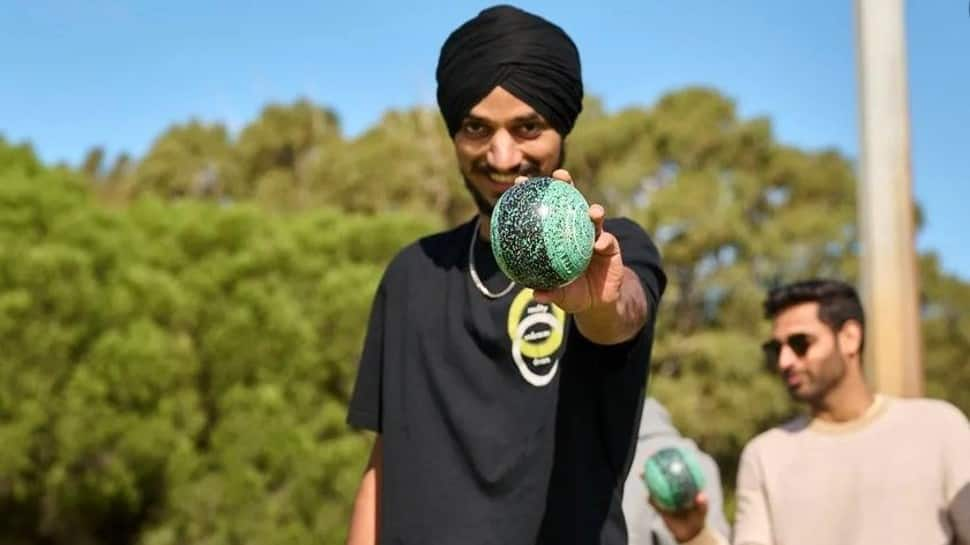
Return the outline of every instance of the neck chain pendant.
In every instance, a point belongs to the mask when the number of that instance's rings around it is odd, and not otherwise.
[[[474,261],[474,250],[476,242],[478,238],[478,233],[480,226],[481,218],[479,215],[474,227],[469,248],[469,273],[474,284],[479,291],[485,296],[491,299],[497,299],[509,293],[516,285],[515,281],[511,281],[509,285],[499,292],[494,293],[489,290],[480,279],[475,268]]]

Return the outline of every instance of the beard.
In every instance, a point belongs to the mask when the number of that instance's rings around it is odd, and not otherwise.
[[[494,204],[490,203],[488,199],[474,186],[466,175],[463,175],[464,183],[466,188],[470,193],[475,204],[480,213],[486,216],[491,216],[494,209]]]
[[[802,384],[795,389],[789,389],[790,396],[797,401],[806,402],[810,404],[816,404],[820,402],[842,382],[846,374],[847,364],[836,344],[836,348],[832,352],[822,363],[819,368],[819,373],[813,376],[804,375]]]
[[[468,173],[462,172],[464,184],[480,213],[489,217],[491,216],[495,206],[470,180]],[[565,161],[565,146],[563,142],[560,148],[558,160],[553,168],[548,172],[541,172],[540,167],[530,161],[524,160],[516,170],[517,175],[529,177],[546,176],[551,176],[552,172],[561,168]],[[481,176],[489,176],[497,171],[489,166],[487,162],[483,160],[472,165],[472,172]]]

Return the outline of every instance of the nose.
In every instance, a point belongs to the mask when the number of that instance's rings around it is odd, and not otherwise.
[[[779,370],[783,372],[792,367],[798,362],[798,357],[790,347],[786,345],[783,345],[779,354],[778,364]]]
[[[523,159],[523,155],[517,142],[508,131],[502,130],[498,130],[493,136],[490,142],[486,158],[490,167],[496,171],[504,173],[517,172]]]

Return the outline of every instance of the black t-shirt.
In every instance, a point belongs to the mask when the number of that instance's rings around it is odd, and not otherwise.
[[[618,346],[597,346],[583,338],[562,309],[534,301],[531,290],[518,287],[499,299],[487,299],[474,285],[468,271],[468,253],[475,221],[421,240],[400,252],[386,269],[374,301],[348,420],[351,425],[376,431],[382,435],[383,457],[380,509],[381,543],[388,545],[533,545],[537,543],[626,543],[620,500],[626,473],[633,455],[653,333],[653,315],[666,283],[657,249],[639,226],[626,219],[608,219],[604,227],[620,241],[624,263],[640,276],[651,310],[651,320],[636,339]],[[497,267],[487,242],[479,241],[474,249],[475,269],[490,291],[498,292],[510,283]]]

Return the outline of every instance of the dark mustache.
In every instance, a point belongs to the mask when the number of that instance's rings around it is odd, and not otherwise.
[[[535,177],[540,175],[539,166],[530,162],[523,162],[517,167],[513,169],[502,170],[493,168],[486,163],[475,164],[474,169],[477,173],[487,175],[497,174],[498,175],[507,175],[512,174],[529,177]]]

